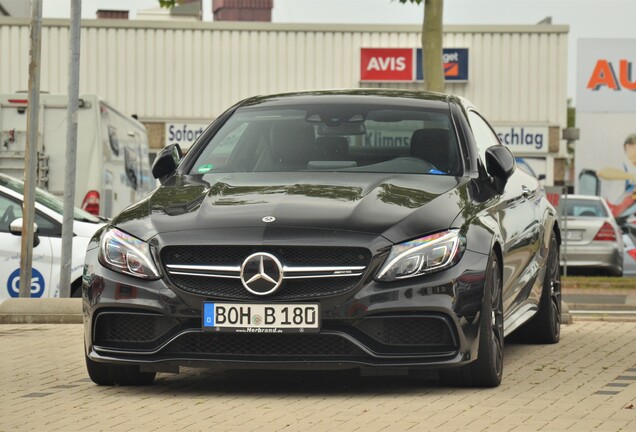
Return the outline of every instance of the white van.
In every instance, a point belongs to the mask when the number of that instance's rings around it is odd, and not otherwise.
[[[132,117],[123,115],[95,94],[81,94],[79,103],[75,205],[95,215],[113,217],[130,204],[146,196],[156,185],[150,175],[147,132],[144,126]],[[67,109],[68,99],[67,95],[41,94],[38,146],[37,186],[59,196],[63,196],[65,180]],[[24,178],[28,102],[26,93],[0,95],[0,172],[19,178]]]

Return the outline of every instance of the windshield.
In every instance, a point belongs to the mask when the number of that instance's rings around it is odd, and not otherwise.
[[[63,214],[63,201],[56,196],[42,189],[36,187],[35,192],[35,202],[36,202],[52,210],[61,215]],[[5,176],[0,176],[0,185],[12,190],[17,193],[23,194],[24,188],[24,182],[17,179]],[[76,207],[74,209],[74,220],[84,222],[98,223],[101,221],[91,214]]]
[[[391,106],[373,106],[361,104],[318,104],[307,106],[289,106],[272,108],[246,107],[237,110],[206,145],[191,168],[190,174],[202,174],[220,172],[336,171],[452,175],[461,175],[460,153],[455,132],[448,109],[438,109]]]

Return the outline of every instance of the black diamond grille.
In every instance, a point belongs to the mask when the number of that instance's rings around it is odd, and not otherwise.
[[[371,337],[386,345],[416,346],[447,345],[453,345],[453,339],[451,330],[444,320],[439,318],[425,317],[384,317],[380,318],[370,318],[364,319],[358,328]]]
[[[330,356],[340,356],[349,357],[364,354],[359,348],[345,339],[336,335],[306,334],[301,335],[293,334],[253,334],[191,333],[182,336],[170,344],[163,352],[171,354],[209,354],[239,357],[243,356],[272,357],[298,357],[309,356],[313,357]]]
[[[156,315],[121,313],[103,313],[96,318],[95,325],[95,344],[104,347],[114,347],[125,348],[131,346],[136,346],[139,348],[145,348],[149,346],[157,346],[166,341],[179,325],[178,321],[162,316]]]
[[[161,252],[163,265],[211,265],[240,266],[249,255],[258,252],[267,252],[277,257],[283,265],[315,267],[327,266],[367,266],[370,260],[370,252],[363,248],[333,247],[305,247],[207,246],[166,246]],[[354,288],[361,279],[361,275],[357,277],[343,277],[288,279],[284,281],[278,292],[268,297],[272,299],[306,299],[341,294]],[[255,296],[247,292],[238,279],[168,274],[168,276],[175,285],[184,290],[196,294],[211,297],[238,299],[249,299]]]
[[[336,278],[296,279],[285,280],[277,292],[267,297],[270,299],[301,299],[321,297],[343,293],[353,288],[359,281],[361,277],[342,277]],[[177,286],[191,293],[212,297],[238,299],[251,299],[255,297],[245,289],[239,279],[230,279],[175,275],[169,276]]]

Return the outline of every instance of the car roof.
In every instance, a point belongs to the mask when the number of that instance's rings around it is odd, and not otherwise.
[[[342,89],[340,90],[325,90],[293,92],[251,97],[240,102],[239,106],[282,106],[292,104],[306,105],[319,104],[346,104],[357,103],[404,106],[427,106],[433,108],[447,107],[450,100],[465,104],[469,102],[454,95],[440,93],[408,90],[390,89]]]

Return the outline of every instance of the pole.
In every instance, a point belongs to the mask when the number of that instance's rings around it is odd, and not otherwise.
[[[19,297],[30,297],[32,278],[32,266],[34,235],[35,209],[35,190],[37,161],[37,154],[39,138],[39,104],[40,82],[41,39],[42,21],[42,0],[33,0],[31,5],[30,44],[30,52],[28,98],[27,136],[25,158],[23,217],[21,244],[21,255],[19,293]]]
[[[567,232],[568,234],[567,222],[568,218],[567,213],[568,204],[567,195],[567,188],[563,189],[564,204],[565,214],[561,216],[564,222],[562,226],[563,226],[563,233],[565,234],[566,238],[562,240],[563,250],[563,259],[564,263],[563,268],[563,276],[567,276]]]
[[[66,174],[65,178],[62,237],[60,285],[59,287],[60,297],[71,297],[71,271],[72,249],[76,171],[77,132],[79,97],[79,68],[81,21],[81,0],[71,0],[71,14],[69,44],[69,71],[68,94],[67,124],[66,161]]]

